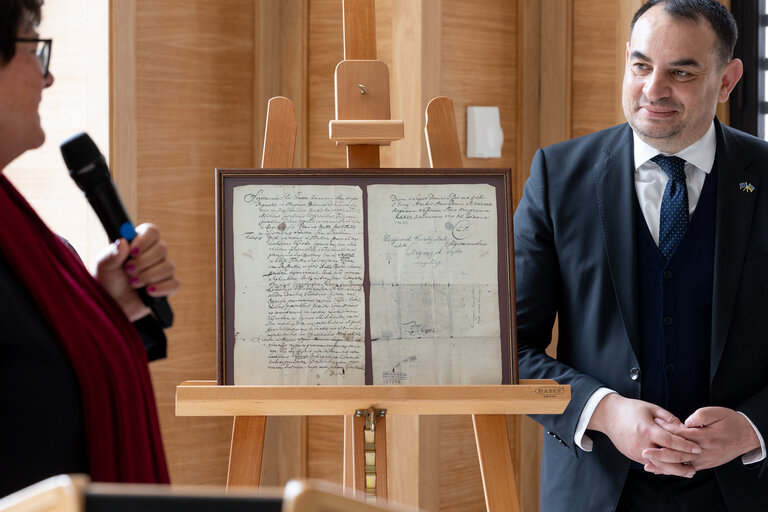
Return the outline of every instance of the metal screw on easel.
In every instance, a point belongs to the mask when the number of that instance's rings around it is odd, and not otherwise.
[[[362,84],[358,84],[358,87],[359,85],[361,95],[365,95],[366,94],[368,90],[366,86]]]

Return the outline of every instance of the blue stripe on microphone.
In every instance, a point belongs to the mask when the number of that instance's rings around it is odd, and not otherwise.
[[[126,222],[120,226],[120,233],[123,238],[130,242],[136,237],[136,232],[131,222]]]

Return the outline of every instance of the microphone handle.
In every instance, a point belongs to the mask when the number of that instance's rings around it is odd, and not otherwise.
[[[173,312],[166,297],[153,297],[148,294],[145,287],[141,287],[137,292],[143,303],[150,308],[160,324],[164,328],[170,328],[173,322]]]
[[[98,194],[92,194],[86,193],[86,198],[90,202],[100,221],[104,227],[109,239],[113,242],[121,237],[130,242],[136,237],[136,232],[113,186],[108,186]],[[166,297],[151,297],[146,290],[146,286],[136,290],[143,303],[150,308],[163,328],[171,327],[173,320],[173,312]],[[102,204],[105,195],[111,196],[108,201],[114,208],[109,208]]]

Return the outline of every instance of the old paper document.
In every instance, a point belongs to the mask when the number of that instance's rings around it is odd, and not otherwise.
[[[233,200],[234,308],[234,382],[241,385],[254,384],[318,385],[337,384],[364,384],[365,351],[364,346],[365,318],[362,190],[358,186],[284,185],[248,185],[235,187]]]
[[[497,254],[497,210],[495,188],[486,184],[436,184],[432,185],[372,185],[368,187],[368,217],[371,329],[374,384],[500,384],[502,379]]]

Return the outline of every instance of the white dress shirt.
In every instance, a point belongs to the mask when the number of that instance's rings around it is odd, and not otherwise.
[[[654,240],[658,245],[661,202],[665,188],[669,179],[665,172],[655,163],[649,160],[655,156],[662,153],[645,142],[633,132],[635,172],[634,180],[636,193],[641,210]],[[704,136],[693,144],[673,155],[686,160],[684,171],[686,175],[690,219],[693,214],[702,190],[706,176],[712,171],[716,149],[716,130],[713,122]],[[599,402],[608,394],[616,392],[608,388],[602,387],[593,393],[585,405],[576,428],[574,442],[583,450],[588,452],[592,450],[593,442],[584,432]],[[756,427],[747,416],[740,412],[745,417],[754,430],[760,441],[760,447],[742,456],[742,463],[747,464],[761,461],[766,458],[766,447],[764,439]]]

